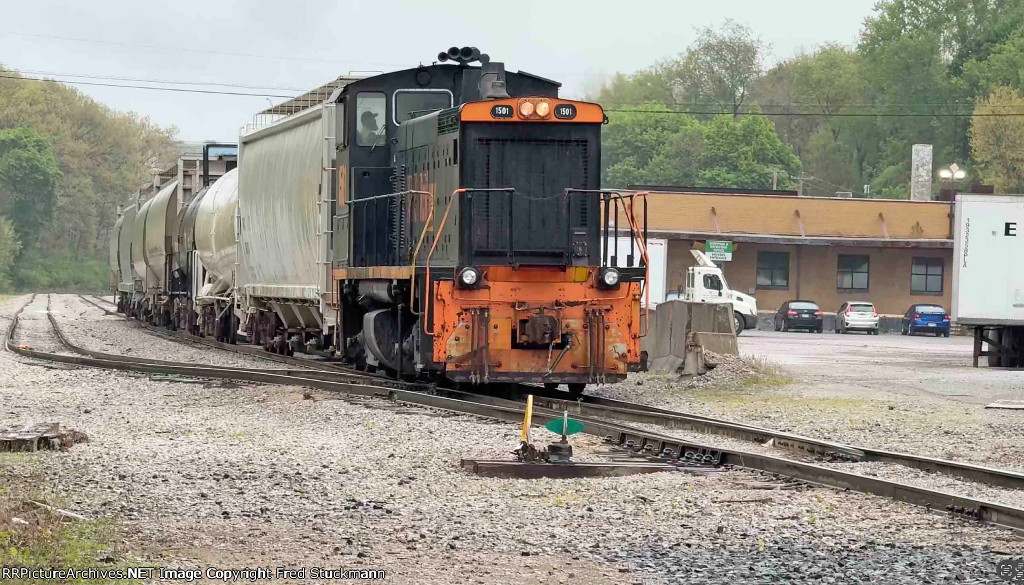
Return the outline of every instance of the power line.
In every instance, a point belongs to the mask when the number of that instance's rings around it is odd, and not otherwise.
[[[307,90],[292,88],[287,88],[272,86],[237,84],[214,82],[191,81],[161,80],[131,77],[110,76],[91,74],[63,73],[18,69],[7,69],[22,74],[91,79],[153,83],[173,85],[212,86],[248,89],[260,89],[301,92]]]
[[[213,90],[206,90],[191,88],[175,88],[131,85],[103,83],[97,82],[69,81],[18,76],[14,75],[4,75],[0,74],[0,78],[28,81],[55,83],[78,85],[120,88],[138,89],[187,93],[193,93],[219,95],[246,96],[247,97],[268,97],[292,99],[296,96],[288,95],[237,92]]]
[[[62,80],[0,74],[0,78],[27,81],[58,83],[75,85],[188,93],[250,97],[294,99],[294,95],[240,92],[180,87],[162,87],[82,81]],[[984,117],[1024,117],[1024,113],[1009,113],[989,112],[956,114],[942,113],[851,113],[826,114],[819,112],[763,112],[745,111],[738,114],[771,117],[847,117],[870,118],[910,118],[914,117],[935,118]],[[732,111],[660,110],[620,109],[614,108],[604,110],[610,113],[626,113],[652,115],[736,115]],[[185,82],[163,82],[154,80],[147,82],[156,83],[187,83]],[[104,79],[104,76],[91,76],[97,79]]]
[[[817,177],[808,175],[803,177],[806,180],[816,181],[840,190],[846,192],[857,192],[856,190],[845,187],[838,185]]]
[[[174,52],[185,52],[212,55],[265,59],[276,59],[290,61],[312,61],[325,63],[348,64],[393,66],[408,66],[407,62],[403,64],[347,60],[338,60],[296,55],[269,55],[226,51],[210,49],[194,49],[187,47],[180,47],[95,39],[13,31],[0,31],[0,35],[8,35],[69,41],[76,42],[117,46],[135,49],[144,49]]]
[[[858,108],[873,107],[975,107],[973,102],[947,102],[908,102],[902,103],[898,102],[880,103],[842,103],[830,104],[831,107],[839,108],[852,107]],[[602,101],[598,98],[592,101],[616,107],[623,107],[630,106],[637,107],[652,104],[669,107],[698,107],[703,106],[720,108],[724,105],[719,102],[663,102],[655,100],[645,102],[606,100]],[[760,107],[797,107],[804,106],[821,107],[822,103],[814,102],[774,102],[762,104],[757,101],[753,102]],[[1000,107],[1021,107],[1019,106],[996,106]]]
[[[780,112],[772,113],[766,112],[744,111],[736,113],[729,111],[662,110],[609,109],[608,109],[605,112],[620,113],[650,114],[711,115],[753,115],[771,117],[780,116],[823,117],[936,117],[944,118],[976,117],[1022,117],[1024,113],[961,113],[957,114],[947,113],[850,113],[828,114],[817,112]]]

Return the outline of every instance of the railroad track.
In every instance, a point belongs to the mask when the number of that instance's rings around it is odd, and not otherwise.
[[[196,344],[251,356],[258,359],[290,365],[300,369],[319,372],[314,376],[329,379],[339,379],[351,382],[368,382],[387,387],[423,391],[428,391],[431,387],[425,384],[398,381],[384,376],[360,371],[337,364],[313,358],[302,358],[271,353],[257,347],[225,343],[208,338],[195,336],[183,331],[173,331],[131,319],[130,323],[145,329],[151,333],[167,340],[184,344]],[[109,310],[98,303],[110,303],[101,299],[93,300],[84,295],[78,294],[79,298],[110,315],[121,315]]]
[[[876,462],[893,464],[1004,488],[1024,489],[1024,473],[904,453],[848,445],[716,418],[663,409],[635,403],[587,395],[580,401],[565,400],[555,391],[546,391],[543,387],[524,385],[520,392],[535,394],[535,406],[560,412],[566,410],[574,415],[656,425],[671,429],[676,428],[708,434],[714,434],[763,444],[771,441],[774,446],[814,456],[854,462]],[[229,350],[241,348],[219,343],[217,345]],[[488,397],[480,398],[492,401]]]
[[[590,397],[592,402],[574,402],[543,397],[537,402],[534,414],[535,423],[542,424],[561,418],[562,409],[567,409],[584,424],[586,433],[601,437],[642,457],[682,465],[709,464],[750,469],[815,484],[877,495],[920,506],[935,512],[943,512],[1024,531],[1024,509],[946,493],[884,479],[859,475],[800,461],[701,444],[630,426],[610,418],[695,429],[756,439],[780,438],[795,446],[807,441],[804,450],[814,454],[831,447],[834,453],[863,454],[860,460],[877,460],[931,470],[1006,487],[1024,487],[1024,475],[1014,472],[911,455],[857,448],[741,424],[622,402]],[[373,396],[410,404],[436,408],[511,422],[522,421],[523,407],[519,402],[453,390],[434,388],[435,393],[381,386],[374,380],[344,381],[317,376],[310,377],[309,372],[286,373],[264,370],[200,366],[103,354],[65,344],[71,351],[86,350],[86,355],[66,355],[39,351],[16,345],[15,338],[20,314],[32,299],[11,319],[5,342],[7,350],[32,358],[110,369],[295,385],[361,396]],[[48,311],[49,320],[55,332],[60,331],[59,325]],[[67,338],[59,332],[58,338],[63,344]]]

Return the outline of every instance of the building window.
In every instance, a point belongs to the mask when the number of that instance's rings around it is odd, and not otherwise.
[[[869,256],[863,255],[839,255],[837,269],[837,289],[841,291],[867,291],[869,282]]]
[[[914,257],[912,260],[911,293],[924,294],[941,294],[943,290],[943,258],[938,258]]]
[[[787,290],[789,287],[788,281],[789,273],[789,253],[785,252],[758,252],[757,261],[756,287],[760,289],[774,289]]]

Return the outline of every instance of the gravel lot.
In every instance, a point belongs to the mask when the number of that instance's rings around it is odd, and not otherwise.
[[[165,566],[313,566],[383,568],[394,583],[654,583],[991,582],[1000,553],[1023,554],[1024,546],[1008,532],[928,513],[881,498],[820,488],[780,489],[780,484],[746,472],[721,472],[706,476],[677,473],[593,480],[505,480],[471,477],[458,468],[460,458],[508,458],[517,441],[517,427],[476,418],[313,392],[313,400],[304,400],[302,388],[220,382],[174,383],[137,375],[86,369],[52,369],[5,352],[0,353],[0,425],[54,420],[88,433],[90,441],[63,453],[0,454],[0,483],[34,472],[47,478],[43,485],[73,511],[122,523],[128,533],[127,556]],[[77,342],[102,350],[160,351],[161,358],[178,361],[249,360],[157,339],[76,299],[55,296],[54,311]],[[819,384],[810,380],[782,389],[747,389],[737,398],[711,387],[688,404],[738,415],[752,401],[767,402],[784,414]],[[676,382],[651,376],[641,389],[670,391]],[[24,298],[0,305],[0,324],[3,328]],[[587,457],[600,457],[603,447],[593,440],[576,443]],[[915,407],[904,412],[927,419],[916,397],[895,393]],[[976,405],[953,402],[956,409],[973,411]],[[895,398],[857,398],[886,404]]]
[[[873,336],[747,331],[739,339],[740,353],[748,358],[759,358],[780,366],[790,383],[780,385],[718,383],[699,389],[676,376],[650,373],[596,391],[605,395],[694,413],[721,417],[766,427],[856,445],[907,452],[1024,471],[1024,411],[984,409],[985,403],[1024,401],[1024,371],[971,367],[971,339],[964,337],[941,338],[892,335]]]

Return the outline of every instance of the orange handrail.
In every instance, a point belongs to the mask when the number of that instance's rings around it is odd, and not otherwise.
[[[638,223],[635,214],[635,198],[642,197],[645,201],[650,192],[640,192],[630,195],[629,211],[626,215],[636,239],[638,240],[640,251],[645,264],[645,279],[644,283],[645,305],[645,323],[646,329],[638,336],[643,337],[649,333],[650,315],[650,284],[649,280],[650,276],[650,264],[647,252],[647,243]]]
[[[429,303],[432,299],[432,282],[430,278],[430,261],[435,251],[449,215],[452,204],[457,196],[468,191],[466,188],[460,188],[453,191],[451,196],[448,202],[443,216],[440,225],[437,230],[427,257],[425,279],[426,277],[426,293],[425,298]],[[423,320],[423,327],[424,333],[433,337],[436,336],[436,332],[427,330],[427,317],[425,314]],[[424,308],[422,312],[426,312]]]

